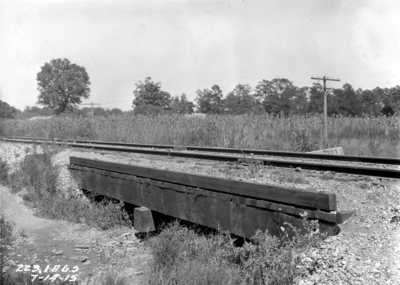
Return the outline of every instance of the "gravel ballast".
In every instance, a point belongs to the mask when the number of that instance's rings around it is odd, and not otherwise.
[[[268,167],[248,166],[210,161],[140,154],[117,153],[102,151],[95,151],[80,149],[64,149],[53,157],[53,162],[61,168],[59,187],[65,191],[78,193],[79,192],[66,167],[69,163],[69,157],[74,156],[169,170],[209,176],[276,185],[283,187],[290,187],[335,193],[337,197],[338,210],[356,210],[355,214],[341,226],[341,232],[336,236],[327,238],[318,248],[314,248],[302,257],[302,263],[299,270],[304,273],[304,278],[298,280],[297,284],[400,284],[400,189],[399,185],[387,186],[382,185],[378,179],[329,172],[322,173],[318,171],[306,171],[299,169],[284,169]],[[32,145],[0,142],[0,155],[11,167],[11,171],[15,170],[26,154],[32,154]]]

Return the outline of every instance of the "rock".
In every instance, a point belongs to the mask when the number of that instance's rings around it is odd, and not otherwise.
[[[318,274],[314,274],[313,276],[312,274],[312,277],[316,284],[317,283],[318,283],[320,279],[320,276]]]
[[[142,275],[143,273],[143,271],[139,271],[134,273],[136,275]]]
[[[120,239],[124,238],[131,234],[131,232],[128,232],[121,234],[122,235],[118,238]]]
[[[57,255],[62,255],[64,252],[61,250],[57,251],[55,251],[54,254]]]
[[[10,268],[10,266],[4,266],[2,270],[2,273],[6,273]]]
[[[296,172],[300,172],[303,170],[299,167],[297,167],[293,170]]]
[[[119,255],[124,256],[124,250],[120,249],[116,249],[112,255],[115,256],[115,255]]]
[[[87,265],[85,266],[91,265],[91,261],[89,260],[86,261],[82,264],[85,265]]]
[[[84,262],[88,260],[88,257],[86,256],[79,256],[78,259],[79,261]]]
[[[44,262],[49,263],[51,261],[49,259],[45,259]]]

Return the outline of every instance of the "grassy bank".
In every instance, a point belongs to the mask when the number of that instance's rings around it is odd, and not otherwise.
[[[79,118],[61,117],[48,120],[37,120],[33,121],[21,120],[9,120],[4,122],[2,128],[3,135],[30,136],[60,138],[91,139],[140,143],[188,145],[281,150],[292,150],[291,141],[294,131],[306,130],[311,141],[322,147],[322,118],[318,116],[299,116],[279,117],[267,115],[209,116],[204,118],[194,117],[189,118],[177,115],[170,115],[154,117],[124,115],[109,117],[97,117],[93,120],[89,118]],[[328,118],[328,133],[329,147],[342,146],[346,155],[359,155],[400,157],[400,131],[399,116],[394,117],[361,117],[357,118],[335,117]]]
[[[14,173],[9,173],[7,163],[0,158],[0,173],[1,183],[10,187],[13,193],[25,190],[23,197],[25,203],[36,209],[36,213],[40,216],[47,218],[65,220],[78,223],[83,221],[87,225],[105,230],[110,228],[122,226],[131,226],[130,218],[124,209],[122,203],[116,203],[106,199],[96,203],[93,199],[83,199],[82,196],[74,195],[69,195],[61,191],[57,186],[57,182],[60,172],[60,168],[52,163],[52,156],[62,149],[51,145],[44,145],[39,155],[34,148],[34,154],[26,156],[25,159]],[[10,269],[3,273],[3,268],[8,265],[3,260],[7,253],[7,249],[12,243],[18,234],[13,231],[13,225],[7,221],[5,217],[1,214],[0,219],[1,241],[0,239],[1,259],[1,263],[0,284],[16,285],[57,284],[62,285],[69,284],[73,285],[81,283],[77,282],[54,280],[33,280],[31,273],[27,272],[17,274]],[[127,285],[126,280],[119,278],[114,272],[107,272],[99,285]]]

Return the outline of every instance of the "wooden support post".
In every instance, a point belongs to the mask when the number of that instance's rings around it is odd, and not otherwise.
[[[151,232],[156,230],[152,212],[151,210],[145,207],[139,207],[134,209],[134,227],[138,232],[143,233]]]

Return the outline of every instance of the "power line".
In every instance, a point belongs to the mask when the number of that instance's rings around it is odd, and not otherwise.
[[[329,89],[333,89],[331,88],[327,88],[326,85],[326,81],[341,81],[338,79],[331,78],[324,76],[322,78],[318,77],[313,77],[312,75],[311,79],[314,80],[323,80],[324,99],[324,111],[323,109],[324,115],[324,147],[328,146],[327,145],[328,140],[327,139],[327,97],[326,90]]]

